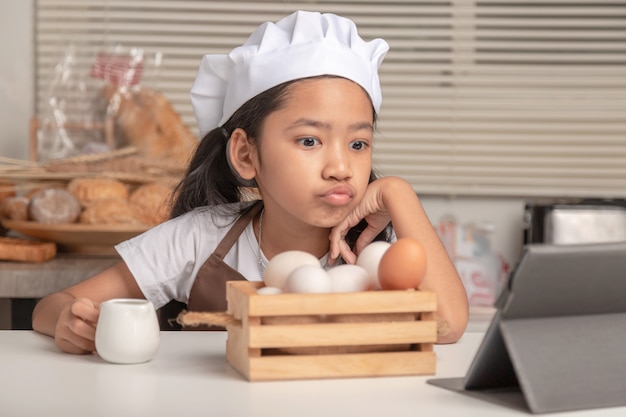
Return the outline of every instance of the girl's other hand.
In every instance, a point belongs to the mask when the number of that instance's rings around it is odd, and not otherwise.
[[[57,322],[55,334],[55,342],[58,348],[66,352],[76,354],[87,354],[95,351],[95,340],[96,326],[99,315],[99,310],[98,305],[91,300],[86,298],[77,298],[65,306],[61,311]]]
[[[364,247],[371,243],[378,234],[385,229],[391,219],[391,215],[386,204],[387,194],[395,188],[390,186],[398,182],[403,182],[405,181],[397,177],[384,177],[369,184],[360,202],[348,216],[340,223],[332,229],[329,237],[330,241],[330,264],[334,265],[340,255],[348,264],[354,264],[358,255]],[[359,223],[364,218],[368,224],[357,240],[354,253],[345,241],[345,237],[350,229]]]
[[[437,295],[438,338],[436,343],[450,343],[458,341],[465,331],[468,320],[468,305],[467,294],[453,262],[446,251],[411,185],[399,177],[386,177],[373,181],[367,188],[361,201],[348,216],[330,232],[330,261],[333,266],[340,254],[347,263],[354,263],[361,250],[368,244],[385,228],[390,220],[393,224],[394,232],[398,239],[409,237],[416,239],[423,245],[428,257],[426,272],[418,289],[434,291]],[[349,229],[358,223],[361,219],[365,219],[369,224],[356,241],[354,254],[350,249],[344,239]]]

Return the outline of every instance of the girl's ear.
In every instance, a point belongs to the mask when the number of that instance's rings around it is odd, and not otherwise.
[[[246,133],[242,128],[237,128],[232,132],[228,151],[231,165],[233,169],[235,169],[239,176],[245,180],[252,180],[257,174],[255,162],[256,154],[256,149],[249,141]]]

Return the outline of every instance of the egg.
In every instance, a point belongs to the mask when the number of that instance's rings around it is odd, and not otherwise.
[[[287,278],[285,284],[285,292],[294,293],[327,293],[331,292],[331,281],[327,272],[318,264],[317,266],[308,264],[299,266],[292,271]]]
[[[283,291],[279,288],[265,286],[258,289],[257,290],[257,294],[264,295],[275,295],[283,293],[281,292]]]
[[[368,272],[363,268],[357,265],[343,264],[330,268],[327,272],[330,278],[331,284],[331,291],[335,293],[355,292],[366,291],[369,289],[371,284]]]
[[[293,250],[283,252],[276,255],[270,260],[264,272],[263,280],[266,286],[271,287],[275,287],[280,289],[284,289],[285,282],[290,273],[299,266],[306,265],[321,267],[320,260],[308,252]]]
[[[383,241],[375,241],[366,246],[359,254],[357,258],[356,265],[364,268],[367,272],[370,279],[370,287],[373,289],[381,289],[378,276],[379,264],[383,255],[391,245],[389,242]]]
[[[390,246],[381,258],[378,270],[378,279],[383,290],[401,290],[413,288],[417,288],[420,284],[426,271],[427,262],[425,249],[419,241],[412,238],[400,238]]]

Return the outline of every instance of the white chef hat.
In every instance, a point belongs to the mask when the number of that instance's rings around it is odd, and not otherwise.
[[[334,75],[355,81],[368,93],[375,110],[379,112],[382,99],[378,69],[390,46],[381,38],[366,42],[358,35],[356,25],[349,19],[332,14],[321,14],[317,12],[298,11],[274,23],[267,22],[258,27],[243,45],[232,50],[228,55],[210,54],[203,57],[198,73],[191,91],[191,99],[201,136],[226,122],[241,105],[258,94],[282,83],[297,79],[322,75]]]

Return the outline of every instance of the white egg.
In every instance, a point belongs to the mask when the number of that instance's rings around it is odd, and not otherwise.
[[[367,291],[370,287],[370,280],[368,272],[362,266],[347,264],[335,266],[326,271],[330,277],[332,292],[338,293],[341,292],[354,292]]]
[[[360,253],[357,258],[356,264],[366,270],[370,279],[371,287],[374,289],[380,289],[380,286],[378,278],[378,266],[383,255],[391,245],[389,242],[383,241],[375,241],[366,246]]]
[[[301,265],[293,270],[289,275],[285,283],[285,292],[296,293],[327,293],[331,292],[331,281],[329,275],[321,266],[309,265]]]
[[[264,276],[263,278],[266,286],[284,289],[284,285],[287,278],[292,271],[298,267],[304,265],[311,265],[321,267],[319,260],[312,254],[302,251],[292,250],[294,251],[285,251],[274,256],[269,262],[264,272]]]
[[[257,294],[264,295],[272,295],[281,294],[282,292],[283,291],[279,288],[265,286],[258,289],[257,290]]]

